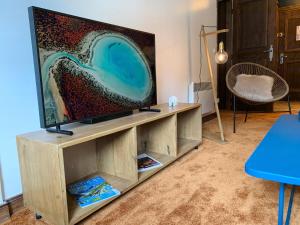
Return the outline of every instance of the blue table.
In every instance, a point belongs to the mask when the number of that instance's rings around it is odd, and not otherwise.
[[[300,186],[300,122],[297,115],[282,115],[275,123],[247,161],[245,165],[245,172],[255,177],[264,179],[280,183],[279,195],[278,218],[278,225],[283,225],[284,198],[285,194],[285,185],[288,184],[293,185],[291,192],[285,225],[289,224],[295,190],[295,186]]]

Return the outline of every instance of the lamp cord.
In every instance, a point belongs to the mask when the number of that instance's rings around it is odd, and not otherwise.
[[[200,36],[200,65],[198,77],[199,79],[199,87],[196,92],[196,103],[198,103],[200,99],[199,94],[201,86],[201,82],[202,68],[203,63],[202,60],[203,62],[202,47],[202,39]],[[217,28],[217,26],[206,26],[202,25],[201,30],[201,34],[204,30],[204,28]]]
[[[198,103],[200,98],[199,95],[199,93],[201,85],[201,81],[202,67],[202,40],[200,37],[200,67],[198,76],[199,80],[199,83],[200,87],[198,87],[196,94],[196,102]]]

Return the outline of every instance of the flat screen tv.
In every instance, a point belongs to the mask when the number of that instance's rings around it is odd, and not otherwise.
[[[58,127],[63,124],[79,121],[86,121],[95,118],[109,117],[129,112],[135,109],[156,105],[155,45],[155,35],[150,33],[135,30],[123,27],[66,14],[36,7],[29,7],[29,15],[35,66],[41,128]]]

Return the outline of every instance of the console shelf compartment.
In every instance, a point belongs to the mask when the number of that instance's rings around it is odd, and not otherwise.
[[[179,157],[183,155],[193,149],[198,147],[201,143],[201,140],[194,140],[182,138],[178,138],[177,145],[178,146],[177,149],[177,156]]]
[[[202,115],[201,111],[196,108],[195,108],[188,111],[178,113],[177,116],[177,156],[181,156],[183,155],[192,149],[200,145],[202,141],[202,129],[199,129],[199,124],[202,124]]]
[[[76,200],[75,202],[74,196],[67,194],[68,210],[68,214],[70,219],[69,224],[76,224],[87,216],[96,211],[102,207],[106,205],[119,196],[112,198],[111,198],[99,203],[96,203],[87,207],[83,208],[77,205]],[[95,176],[99,176],[103,177],[106,181],[121,192],[121,194],[126,192],[129,189],[135,184],[135,182],[111,175],[103,173],[99,172],[101,173],[96,173],[86,177],[87,178],[93,177]]]
[[[152,170],[141,172],[138,173],[138,177],[140,183],[141,182],[145,180],[153,175],[158,172],[165,167],[176,160],[176,157],[174,157],[157,153],[153,152],[146,151],[145,153],[151,157],[155,159],[161,163],[162,163],[162,166],[157,168],[152,169]]]
[[[117,197],[82,208],[77,205],[74,197],[67,193],[67,185],[71,183],[86,179],[95,176],[100,176],[123,194],[136,186],[191,150],[196,148],[202,143],[202,119],[201,108],[199,104],[180,104],[175,107],[171,108],[165,104],[154,107],[161,109],[161,113],[151,112],[135,113],[125,117],[90,125],[74,123],[64,127],[74,132],[74,136],[68,136],[41,131],[33,132],[17,136],[17,141],[21,172],[24,202],[25,206],[29,208],[34,212],[40,214],[47,221],[55,225],[64,225],[75,224],[112,201]],[[144,172],[138,172],[137,163],[137,155],[145,153],[161,162],[163,166]]]
[[[135,142],[136,136],[135,128],[132,128],[114,133],[86,142],[72,146],[63,149],[64,167],[66,181],[66,185],[98,175],[102,177],[115,188],[117,188],[121,193],[124,192],[137,182],[136,163],[136,146]],[[81,208],[76,204],[74,196],[68,195],[67,202],[70,224],[73,224],[78,222],[92,212],[111,202],[114,198],[83,208]]]

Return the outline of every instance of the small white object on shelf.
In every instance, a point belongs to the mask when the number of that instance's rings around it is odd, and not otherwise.
[[[170,96],[169,99],[168,103],[169,107],[175,107],[177,104],[177,97],[175,96]]]

